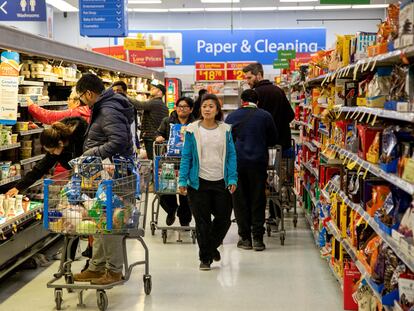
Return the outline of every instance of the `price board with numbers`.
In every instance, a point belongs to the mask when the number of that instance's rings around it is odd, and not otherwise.
[[[243,68],[254,62],[227,62],[226,65],[226,80],[229,81],[237,81],[244,80],[244,75]]]
[[[196,81],[224,81],[225,79],[225,63],[205,63],[197,62],[195,68],[196,66]]]

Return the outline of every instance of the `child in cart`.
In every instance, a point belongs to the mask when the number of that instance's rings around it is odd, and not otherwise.
[[[162,143],[169,139],[171,126],[176,124],[187,125],[195,120],[192,114],[194,103],[192,99],[188,97],[180,97],[176,103],[176,110],[172,112],[169,117],[164,118],[160,126],[157,131],[156,143]],[[162,207],[167,213],[166,224],[170,226],[175,223],[176,213],[182,226],[189,226],[192,216],[187,197],[179,194],[179,205],[177,205],[177,199],[175,194],[171,195],[160,195],[160,203]]]
[[[232,208],[231,195],[236,189],[237,182],[236,153],[230,126],[222,122],[223,116],[220,102],[214,94],[207,94],[202,98],[201,109],[201,120],[194,122],[188,126],[186,130],[179,175],[179,190],[182,195],[186,195],[188,191],[190,205],[196,224],[196,231],[199,248],[200,270],[210,270],[212,261],[217,261],[221,259],[220,253],[217,249],[222,243],[231,223],[231,214]],[[211,215],[215,216],[212,222]]]

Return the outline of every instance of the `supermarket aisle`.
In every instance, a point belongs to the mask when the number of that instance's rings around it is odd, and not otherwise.
[[[223,260],[219,263],[214,263],[211,271],[198,271],[197,248],[190,243],[189,235],[182,244],[173,243],[175,237],[172,233],[169,237],[170,243],[163,245],[159,231],[153,238],[149,233],[146,238],[151,254],[151,272],[153,279],[153,288],[151,296],[145,296],[142,286],[142,267],[137,269],[134,277],[125,285],[108,291],[109,305],[108,310],[154,310],[158,311],[169,310],[273,310],[331,310],[342,310],[342,296],[339,286],[327,267],[326,263],[321,259],[312,239],[304,218],[300,216],[298,229],[291,228],[291,221],[288,221],[288,232],[285,246],[280,246],[278,235],[264,239],[268,249],[262,253],[258,252],[241,250],[236,247],[237,237],[237,226],[233,224],[221,250]],[[1,309],[12,311],[26,310],[28,300],[33,310],[55,310],[53,290],[47,289],[45,285],[56,269],[58,263],[54,263],[2,303]],[[64,292],[63,310],[77,310],[77,294]],[[86,310],[97,310],[95,292],[89,291],[85,295]],[[138,259],[142,253],[138,245],[130,244],[130,257]],[[80,267],[81,263],[77,262],[74,269]]]

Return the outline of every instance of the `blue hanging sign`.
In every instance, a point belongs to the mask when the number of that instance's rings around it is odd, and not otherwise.
[[[0,0],[0,21],[46,21],[46,4],[45,0]]]
[[[127,0],[79,0],[79,7],[80,31],[81,36],[94,37],[123,37],[127,36],[128,30]]]

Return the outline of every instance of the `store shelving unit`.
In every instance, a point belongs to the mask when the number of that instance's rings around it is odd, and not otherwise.
[[[54,41],[49,39],[24,32],[15,28],[0,25],[0,49],[19,52],[23,60],[30,59],[41,60],[64,66],[76,65],[78,69],[85,72],[91,70],[95,72],[106,71],[115,76],[164,80],[164,72],[155,71],[145,67],[132,64],[108,56]],[[0,278],[59,237],[59,235],[49,235],[49,232],[43,229],[41,218],[42,207],[40,207],[12,218],[6,219],[0,226]],[[77,82],[77,78],[69,77],[59,78],[45,75],[36,79],[26,79],[20,80],[19,86],[48,87],[49,93],[57,89],[62,90],[62,86],[66,91]],[[19,159],[17,151],[9,154],[15,163],[29,167],[43,158],[45,154],[36,155],[27,159]],[[18,103],[19,110],[18,115],[19,121],[26,121],[28,117],[26,109],[27,105],[22,98],[31,95],[19,94],[20,103]],[[11,178],[0,180],[0,190],[5,191],[12,187],[14,183],[23,177],[19,175]],[[63,100],[38,101],[39,106],[64,107],[68,103]],[[20,138],[25,140],[31,135],[38,135],[44,130],[43,126],[32,130],[17,132]],[[0,152],[20,148],[22,143],[20,143],[0,147]],[[113,83],[111,79],[105,79],[104,83]],[[50,98],[60,99],[59,93]],[[42,185],[40,181],[33,186],[38,187]],[[35,148],[39,145],[33,144]]]
[[[298,173],[296,179],[301,180],[299,186],[307,192],[308,207],[304,210],[306,217],[310,223],[313,236],[315,236],[313,221],[309,221],[310,215],[324,215],[319,221],[323,221],[329,234],[342,245],[343,249],[353,261],[377,299],[381,302],[383,298],[367,269],[360,252],[352,244],[351,240],[339,230],[334,220],[326,219],[330,216],[323,202],[321,205],[312,193],[318,193],[321,201],[331,205],[331,196],[335,195],[339,202],[343,202],[351,210],[359,214],[381,239],[410,270],[414,271],[414,245],[410,245],[397,234],[384,231],[383,224],[379,225],[379,220],[371,216],[364,209],[362,205],[353,203],[339,186],[331,181],[324,181],[328,184],[323,188],[318,190],[320,180],[318,174],[320,170],[309,165],[319,161],[320,165],[342,168],[349,164],[349,166],[380,178],[414,196],[414,185],[394,174],[388,173],[381,169],[379,165],[371,163],[362,159],[356,154],[336,145],[332,144],[335,134],[331,125],[319,126],[320,122],[329,123],[327,119],[321,120],[322,109],[328,109],[333,112],[330,117],[339,116],[346,120],[354,120],[358,123],[374,124],[375,121],[380,120],[387,124],[393,123],[401,125],[414,124],[414,112],[389,111],[384,109],[358,106],[352,107],[339,105],[335,103],[318,103],[319,110],[314,108],[309,114],[305,109],[311,106],[305,104],[311,101],[307,99],[304,103],[296,102],[301,108],[300,118],[292,123],[300,128],[303,145],[306,149],[302,151],[301,166],[294,166]],[[411,62],[414,57],[414,45],[406,48],[377,56],[360,60],[358,62],[320,76],[308,79],[304,83],[298,82],[289,86],[293,89],[299,86],[307,90],[305,97],[313,87],[324,87],[340,78],[348,78],[354,80],[363,79],[369,73],[375,71],[378,66],[391,66],[402,62],[403,56]],[[331,263],[328,259],[328,265],[334,275],[342,286],[344,286]],[[393,308],[385,306],[384,310],[401,310],[400,306],[396,302]],[[313,209],[309,215],[309,204],[314,208],[320,208],[322,212]]]

